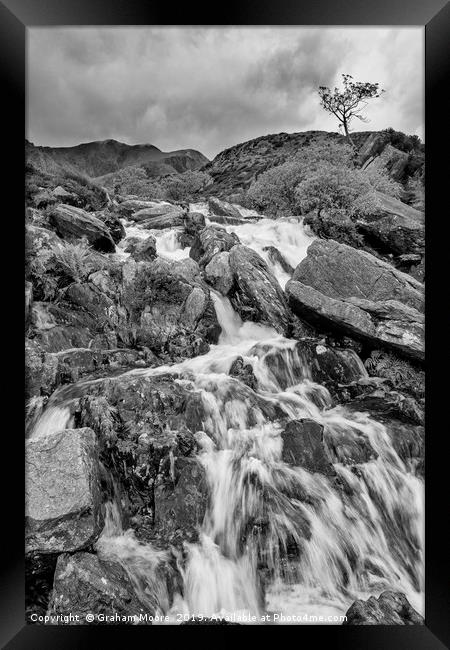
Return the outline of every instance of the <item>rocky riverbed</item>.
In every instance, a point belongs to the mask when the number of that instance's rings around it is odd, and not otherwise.
[[[106,195],[94,210],[67,203],[58,191],[47,206],[27,207],[26,332],[27,425],[26,474],[27,616],[37,616],[96,615],[95,623],[108,622],[107,615],[133,616],[143,614],[174,624],[193,618],[225,617],[238,612],[264,622],[263,616],[307,614],[333,622],[347,613],[347,624],[421,624],[423,609],[424,373],[424,284],[415,270],[423,254],[423,219],[386,200],[381,215],[358,225],[366,238],[358,248],[329,237],[329,225],[315,215],[274,220],[213,197],[190,205]]]

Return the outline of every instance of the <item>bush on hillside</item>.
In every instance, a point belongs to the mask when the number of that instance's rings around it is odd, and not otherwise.
[[[316,210],[319,214],[324,210],[331,214],[353,216],[359,213],[376,209],[375,189],[398,198],[401,187],[380,170],[363,171],[355,167],[355,153],[353,148],[346,143],[324,142],[312,144],[290,161],[266,171],[251,186],[248,193],[255,208],[271,216],[280,216],[292,214],[304,214]]]
[[[186,171],[185,173],[166,176],[159,180],[164,191],[164,198],[170,201],[188,201],[193,199],[213,181],[207,172],[195,171]]]

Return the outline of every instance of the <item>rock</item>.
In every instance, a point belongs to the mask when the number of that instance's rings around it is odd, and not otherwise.
[[[127,241],[127,245],[124,250],[130,253],[134,260],[139,261],[151,261],[155,259],[157,255],[156,248],[156,239],[151,235],[143,241],[137,238],[132,238]]]
[[[205,471],[202,465],[194,458],[176,458],[173,478],[169,476],[161,481],[155,488],[154,498],[155,502],[155,534],[169,543],[175,544],[185,541],[192,542],[198,540],[198,530],[202,523],[206,510],[208,499],[208,491]]]
[[[295,466],[299,466],[311,472],[317,472],[326,475],[334,475],[335,471],[327,455],[323,440],[323,426],[315,421],[307,419],[289,421],[281,436],[283,441],[282,460],[287,463]]]
[[[244,321],[251,320],[264,323],[275,328],[279,333],[286,334],[290,331],[291,317],[284,292],[264,261],[255,251],[242,245],[235,245],[230,252],[229,261],[235,284],[235,289],[230,298],[233,305]]]
[[[189,212],[184,215],[184,229],[187,234],[194,235],[201,231],[206,225],[205,217],[202,213],[196,212]]]
[[[210,197],[208,200],[208,207],[211,214],[217,216],[228,218],[231,218],[231,221],[226,221],[223,223],[232,223],[236,219],[238,223],[245,222],[242,218],[242,216],[238,209],[233,206],[232,204],[225,201],[222,201],[215,197]]]
[[[346,613],[347,618],[342,625],[424,625],[424,618],[414,610],[404,594],[399,592],[385,591],[378,598],[371,596],[367,601],[357,600],[353,603]]]
[[[321,240],[317,239],[308,247],[307,255],[297,267],[294,272],[292,279],[319,291],[326,296],[343,300],[351,297],[367,299],[374,302],[390,300],[395,300],[415,308],[420,311],[424,311],[424,289],[422,284],[410,276],[399,271],[389,264],[368,253],[331,240]]]
[[[362,411],[368,411],[372,414],[378,414],[387,417],[394,417],[403,422],[424,425],[424,411],[413,397],[406,396],[397,391],[389,391],[386,387],[374,390],[356,397],[347,403],[347,407],[353,410]]]
[[[49,218],[58,235],[64,239],[70,241],[80,239],[85,237],[90,244],[96,249],[103,252],[115,252],[115,245],[108,229],[99,219],[79,208],[63,204],[60,204],[52,209]]]
[[[214,255],[209,263],[205,266],[205,279],[208,284],[225,296],[230,292],[234,281],[229,262],[229,252],[221,252]]]
[[[321,329],[346,335],[366,343],[373,348],[385,348],[392,349],[402,355],[422,361],[424,360],[424,315],[417,310],[394,300],[386,300],[382,302],[374,302],[354,299],[342,300],[331,298],[311,287],[291,279],[286,286],[286,292],[291,308],[298,317]]]
[[[151,365],[144,361],[144,353],[137,350],[123,348],[112,350],[97,350],[90,348],[74,348],[49,354],[48,356],[57,359],[57,364],[56,385],[76,382],[81,378],[87,375],[95,373],[99,371],[105,372],[121,368],[129,368],[138,366],[144,364],[145,366]]]
[[[160,229],[170,227],[182,226],[183,222],[184,212],[182,208],[169,204],[162,204],[155,206],[149,207],[133,212],[129,218],[133,221],[140,223],[144,226],[142,227]]]
[[[26,280],[25,285],[25,323],[27,326],[29,319],[30,313],[33,300],[33,290],[32,283]]]
[[[208,351],[210,343],[216,343],[221,331],[209,292],[205,284],[191,279],[186,275],[186,265],[159,258],[145,265],[138,271],[123,298],[123,303],[131,315],[131,321],[137,325],[136,338],[138,344],[148,347],[157,354],[165,355],[172,359],[188,358]]]
[[[285,259],[278,249],[273,246],[267,246],[262,249],[267,253],[270,260],[273,264],[278,264],[282,269],[286,273],[292,276],[294,269]]]
[[[97,442],[94,432],[90,428],[66,430],[41,437],[29,439],[26,443],[26,552],[55,553],[70,552],[88,547],[96,541],[102,529],[103,521],[101,510],[100,479]]]
[[[258,383],[253,371],[253,367],[249,364],[245,364],[243,358],[239,356],[233,362],[231,366],[229,371],[229,375],[238,379],[245,384],[250,388],[255,391]]]
[[[391,438],[394,449],[409,470],[413,470],[416,475],[423,478],[425,477],[425,431],[423,426],[412,426],[390,419],[389,421],[383,420],[383,422],[386,426],[388,433]]]
[[[45,352],[36,340],[27,338],[25,344],[25,395],[27,399],[34,396],[46,395],[50,395],[56,386],[58,365],[57,360]]]
[[[148,201],[137,199],[126,199],[121,201],[117,207],[117,210],[120,216],[124,218],[129,219],[133,213],[137,212],[143,209],[159,207],[161,203],[153,201]]]
[[[119,563],[100,558],[96,555],[84,552],[79,552],[72,555],[65,553],[59,556],[54,577],[53,590],[48,610],[48,616],[79,616],[79,621],[67,619],[74,625],[84,625],[90,623],[86,619],[86,614],[94,614],[97,618],[92,622],[96,625],[103,624],[132,624],[132,620],[127,623],[120,620],[98,620],[103,616],[138,616],[146,613],[152,615],[154,611],[150,612],[138,599],[132,584],[126,572]]]
[[[404,178],[405,168],[407,167],[409,158],[407,153],[396,148],[389,144],[386,144],[378,155],[370,155],[365,161],[362,167],[363,170],[370,169],[379,169],[388,173],[391,178],[396,181],[400,181]],[[364,150],[359,152],[359,159],[361,160],[363,156],[367,156],[368,151],[364,146]],[[376,134],[374,134],[376,141]]]
[[[390,253],[397,255],[412,253],[423,253],[425,245],[425,233],[424,214],[399,200],[377,191],[375,195],[376,199],[376,207],[371,214],[359,215],[355,222],[359,232],[363,234],[367,242],[377,250],[383,253]]]
[[[220,252],[229,252],[233,246],[240,243],[238,237],[233,233],[229,233],[224,229],[218,226],[207,226],[197,234],[193,242],[190,252],[190,257],[196,261],[201,267],[205,267],[212,260],[213,256]]]

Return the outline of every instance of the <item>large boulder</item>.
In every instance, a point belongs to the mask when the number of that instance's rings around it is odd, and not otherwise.
[[[372,596],[366,601],[360,600],[356,600],[346,612],[346,619],[342,625],[423,625],[424,621],[423,617],[415,611],[403,593],[389,591],[385,591],[377,598]]]
[[[154,352],[171,359],[180,359],[194,356],[208,351],[210,343],[216,343],[221,331],[207,285],[191,278],[187,272],[186,264],[159,258],[150,263],[142,263],[134,277],[129,283],[124,294],[123,302],[130,314],[131,321],[137,326],[136,339],[138,344],[148,347]]]
[[[364,150],[359,152],[359,158],[361,161],[364,155],[366,159],[362,167],[363,170],[369,169],[372,170],[376,169],[387,173],[394,181],[401,181],[405,174],[405,170],[408,164],[409,158],[407,153],[396,148],[389,144],[384,145],[382,151],[377,154],[375,150],[377,146],[375,135],[374,147],[371,154],[369,147],[363,147]]]
[[[348,336],[361,341],[371,347],[392,349],[402,355],[422,361],[424,360],[424,315],[412,307],[393,300],[387,300],[380,302],[351,298],[344,300],[332,298],[311,287],[291,279],[286,286],[286,292],[291,308],[298,317],[327,332]]]
[[[254,250],[242,245],[236,245],[231,249],[229,259],[230,266],[234,279],[235,288],[231,296],[231,301],[234,307],[244,320],[251,320],[264,323],[273,327],[282,334],[286,334],[290,331],[291,323],[291,316],[283,290],[263,259]]]
[[[224,223],[240,223],[244,221],[241,214],[238,209],[228,202],[219,199],[215,197],[210,197],[208,201],[208,206],[210,214],[216,216],[224,218]]]
[[[200,267],[205,267],[217,253],[230,251],[233,246],[240,243],[238,237],[233,233],[229,233],[223,228],[219,226],[207,226],[197,234],[193,242],[190,252],[190,257],[199,263]]]
[[[369,245],[383,253],[390,253],[397,255],[416,253],[423,254],[425,245],[425,233],[424,214],[399,200],[380,192],[375,192],[376,206],[371,213],[359,215],[355,222],[359,232],[363,234],[366,241]]]
[[[131,214],[130,219],[133,221],[141,223],[143,227],[150,229],[152,228],[159,229],[181,226],[183,226],[184,210],[178,206],[170,204],[162,204],[160,205],[141,209]]]
[[[420,311],[424,311],[424,289],[422,284],[410,276],[397,270],[392,266],[368,253],[332,240],[323,240],[317,239],[308,247],[307,255],[295,269],[292,279],[310,287],[331,298],[345,300],[352,297],[365,299],[376,302],[380,301],[393,300],[403,303]]]
[[[155,611],[149,611],[138,598],[131,582],[125,570],[119,563],[101,558],[91,553],[79,552],[72,555],[68,554],[60,555],[57,562],[53,585],[53,590],[47,613],[51,616],[65,616],[71,625],[85,625],[90,623],[85,616],[89,614],[95,615],[95,620],[91,621],[94,625],[105,624],[133,624],[133,617],[142,614],[154,615]],[[115,621],[104,617],[118,617]],[[128,621],[122,619],[122,617],[130,617]]]
[[[119,243],[126,236],[126,232],[124,227],[117,213],[107,210],[95,213],[95,216],[103,222],[107,228],[115,244]]]
[[[143,209],[152,208],[158,208],[161,206],[161,202],[150,201],[134,198],[130,198],[124,200],[119,203],[116,209],[119,215],[124,218],[129,219],[133,213],[137,212]]]
[[[84,238],[96,249],[103,252],[115,252],[115,245],[108,228],[101,220],[79,208],[70,205],[60,204],[52,209],[49,218],[52,225],[59,236],[64,239],[69,241]]]
[[[97,442],[94,432],[90,428],[66,430],[40,437],[29,439],[26,444],[25,470],[26,486],[26,552],[54,553],[71,552],[88,547],[96,541],[102,529],[103,521],[101,510],[100,477]]]
[[[208,284],[225,296],[230,292],[234,281],[229,262],[229,252],[220,252],[213,256],[210,262],[205,266],[205,279]]]
[[[179,240],[182,247],[184,248],[192,245],[196,237],[205,226],[206,224],[205,216],[201,213],[197,212],[189,212],[184,215],[183,230],[179,235]]]

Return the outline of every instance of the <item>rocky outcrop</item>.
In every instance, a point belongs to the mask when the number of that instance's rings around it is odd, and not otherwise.
[[[242,245],[236,245],[231,249],[229,259],[230,266],[234,279],[235,287],[230,297],[232,304],[243,320],[251,320],[264,323],[273,327],[280,333],[287,334],[291,326],[291,317],[284,293],[263,259],[253,250]]]
[[[347,618],[342,625],[423,625],[424,621],[423,617],[415,611],[403,593],[389,591],[385,591],[377,598],[372,596],[366,601],[358,600],[353,603],[346,613]]]
[[[315,421],[308,419],[289,421],[281,436],[283,443],[282,460],[287,463],[295,466],[299,466],[311,472],[317,472],[326,475],[334,475],[335,471],[327,455],[323,441],[323,426]]]
[[[394,300],[387,300],[380,302],[351,298],[340,300],[328,296],[313,288],[291,279],[286,286],[286,292],[291,308],[298,317],[325,331],[351,337],[361,341],[371,347],[391,349],[405,356],[422,361],[424,360],[424,315],[417,310]]]
[[[155,528],[158,537],[172,544],[195,541],[198,539],[198,530],[202,523],[205,514],[208,501],[208,489],[205,471],[202,465],[194,458],[177,458],[174,465],[172,475],[163,477],[157,483],[154,492],[155,514]]]
[[[364,251],[330,240],[321,240],[317,239],[308,247],[307,255],[300,263],[295,270],[292,279],[310,287],[331,298],[343,300],[354,297],[376,302],[394,300],[424,312],[424,289],[422,284],[410,276],[399,271],[389,264]]]
[[[107,228],[115,244],[119,243],[126,235],[125,229],[118,215],[114,212],[107,210],[103,210],[105,211],[95,213],[95,216],[103,222]]]
[[[183,231],[179,235],[179,240],[182,247],[184,248],[192,245],[196,237],[205,226],[206,224],[204,214],[197,212],[189,212],[184,215],[183,225],[184,225]]]
[[[97,442],[93,431],[88,428],[67,430],[40,437],[29,439],[26,444],[26,552],[54,553],[71,552],[88,547],[95,542],[101,531],[103,524],[100,499],[100,484]]]
[[[100,558],[92,553],[79,552],[72,555],[64,554],[59,556],[54,577],[53,590],[47,614],[51,616],[72,616],[72,619],[68,618],[68,624],[77,625],[85,625],[90,623],[86,618],[86,614],[94,614],[96,618],[91,623],[98,625],[132,624],[134,620],[122,621],[120,617],[132,617],[147,613],[151,615],[154,611],[150,612],[138,599],[132,584],[124,568],[116,562]],[[101,618],[118,616],[115,621]]]
[[[223,295],[226,296],[230,291],[233,285],[234,280],[229,261],[229,252],[221,252],[214,255],[209,263],[205,267],[204,273],[206,282]]]
[[[424,214],[399,200],[380,192],[375,192],[376,207],[370,214],[360,215],[354,220],[358,230],[364,237],[366,242],[380,252],[397,255],[416,253],[423,254],[425,246],[425,233]]]
[[[49,218],[51,223],[60,237],[69,241],[77,240],[84,238],[96,249],[103,252],[115,252],[115,245],[107,226],[99,219],[79,208],[63,204],[61,204],[52,209]]]

